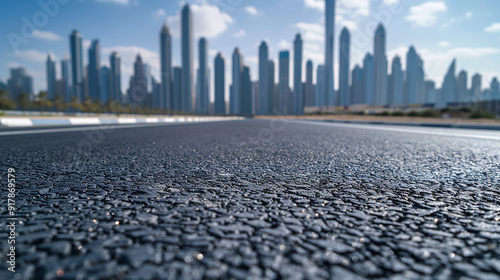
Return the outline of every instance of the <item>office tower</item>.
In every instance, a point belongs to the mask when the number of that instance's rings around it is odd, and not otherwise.
[[[290,108],[290,99],[289,76],[289,66],[290,60],[288,51],[281,51],[279,54],[279,78],[277,94],[278,96],[278,113],[282,115],[286,115],[293,111]]]
[[[388,103],[387,96],[387,69],[386,46],[386,35],[385,30],[382,24],[379,24],[375,33],[374,56],[373,55],[374,71],[374,103],[376,105],[385,105]]]
[[[241,113],[241,105],[242,85],[243,63],[243,57],[238,48],[236,48],[233,53],[232,66],[232,89],[230,93],[230,115],[237,115]]]
[[[208,44],[206,38],[201,38],[199,41],[199,57],[199,68],[197,73],[196,100],[196,112],[199,114],[208,114],[209,104],[209,88],[208,65]]]
[[[325,53],[325,78],[324,78],[326,85],[324,89],[325,91],[324,95],[324,101],[319,102],[325,106],[330,106],[334,105],[333,103],[334,85],[334,46],[335,34],[334,36],[335,28],[335,10],[336,0],[325,0]]]
[[[111,77],[111,73],[109,68],[106,66],[102,66],[100,70],[100,103],[103,105],[107,104],[108,101],[110,97]]]
[[[452,62],[444,79],[441,91],[440,101],[438,105],[438,108],[442,108],[447,106],[448,104],[456,101],[457,91],[457,82],[455,74],[456,62],[455,58]]]
[[[350,34],[348,28],[344,27],[341,32],[339,49],[340,47],[339,58],[339,88],[340,102],[340,106],[350,106],[349,88],[349,84],[350,62]]]
[[[430,80],[426,80],[428,81],[425,81],[426,102],[426,103],[430,104],[434,104],[436,103],[437,93],[435,86],[435,82]]]
[[[191,14],[190,9],[187,3],[182,10],[181,17],[181,38],[182,70],[182,80],[183,78],[182,89],[183,92],[182,97],[182,110],[186,112],[192,112],[194,107],[194,101],[193,76],[193,27]]]
[[[293,77],[294,81],[293,100],[293,104],[291,110],[293,107],[293,114],[298,115],[303,115],[303,94],[304,96],[302,85],[302,66],[303,46],[303,42],[300,34],[297,34],[295,38],[294,45],[294,75]]]
[[[326,75],[325,76],[326,68],[324,65],[318,65],[317,72],[317,76],[316,74],[317,79],[315,93],[315,106],[324,107],[322,106],[327,106],[325,94],[326,94],[326,89],[325,91],[326,83],[325,81]]]
[[[147,94],[148,96],[147,83],[145,69],[144,65],[143,65],[141,56],[137,54],[136,60],[134,64],[134,75],[130,78],[129,87],[127,95],[128,101],[133,107],[136,106],[142,107],[146,104]]]
[[[121,85],[121,72],[120,68],[121,66],[120,57],[118,53],[117,52],[113,52],[110,56],[110,94],[109,98],[113,101],[121,103],[123,98],[122,96]]]
[[[472,82],[471,87],[470,94],[466,100],[468,102],[474,102],[481,101],[482,99],[482,77],[480,74],[476,73],[472,78]]]
[[[90,98],[89,93],[89,81],[88,77],[89,77],[88,71],[89,73],[89,69],[88,65],[84,67],[83,84],[83,94],[82,101],[84,101]]]
[[[491,100],[496,100],[494,101],[500,100],[500,88],[499,83],[497,77],[494,77],[492,81],[491,82],[490,87],[490,91],[491,97],[490,95]]]
[[[159,96],[161,107],[163,109],[172,109],[173,96],[172,93],[172,39],[170,31],[166,23],[165,22],[160,33],[160,56],[161,78],[161,93]]]
[[[82,53],[82,38],[78,31],[74,30],[70,36],[70,46],[71,58],[72,80],[72,97],[76,97],[78,101],[83,101],[84,97],[83,86],[83,80],[84,72]]]
[[[314,91],[313,74],[313,62],[309,59],[306,64],[306,80],[304,88],[304,106],[307,107],[315,106],[315,95]]]
[[[392,63],[391,72],[391,76],[389,92],[389,104],[398,106],[403,105],[404,95],[404,73],[402,69],[402,65],[401,60],[399,56],[395,56]]]
[[[183,91],[182,90],[182,86],[183,82],[182,75],[183,72],[181,67],[174,67],[173,72],[174,76],[173,83],[173,91],[172,106],[172,110],[177,112],[182,111],[182,95]]]
[[[368,105],[373,105],[375,104],[374,93],[374,59],[372,55],[368,53],[365,57],[363,61],[363,89],[364,103]]]
[[[251,80],[250,69],[248,66],[243,66],[242,79],[241,103],[240,106],[242,115],[252,115],[253,113],[253,97],[252,92],[253,84]]]
[[[423,65],[423,61],[416,51],[412,45],[407,52],[407,68],[406,73],[405,96],[402,102],[406,105],[419,104],[425,103],[425,91]]]
[[[277,103],[278,98],[277,97],[277,93],[275,80],[275,64],[274,60],[269,60],[268,63],[268,104],[269,108],[268,109],[268,113],[273,115],[277,114],[278,110]]]
[[[352,71],[351,80],[351,96],[350,101],[351,105],[357,105],[362,104],[364,103],[363,92],[363,69],[360,68],[359,65],[355,65],[354,69]]]
[[[64,87],[61,86],[61,92],[58,93],[63,95],[60,95],[64,98],[62,99],[66,102],[69,102],[71,93],[70,86],[70,75],[69,70],[70,72],[70,65],[69,67],[70,62],[69,58],[66,54],[63,59],[61,61],[61,79],[64,83]]]
[[[25,69],[21,67],[16,68],[10,68],[10,77],[7,82],[7,88],[10,93],[10,96],[12,99],[17,101],[21,94],[27,94],[32,100],[34,95],[33,86],[33,81],[32,77],[27,74]]]
[[[214,115],[226,115],[225,92],[225,59],[222,53],[220,51],[216,57],[214,63],[214,88],[215,92],[214,109]]]
[[[159,108],[158,98],[154,94],[154,90],[156,86],[156,82],[153,76],[152,75],[152,71],[151,67],[147,64],[146,63],[142,63],[143,67],[143,73],[145,81],[145,95],[143,98],[142,102],[140,102],[143,107],[154,108]]]
[[[269,72],[268,74],[269,67],[268,63],[269,57],[269,51],[267,43],[264,41],[262,41],[259,48],[259,84],[258,97],[259,103],[255,105],[257,105],[257,115],[267,115],[270,113],[269,108],[270,108],[269,103],[269,94],[270,96],[269,89]]]
[[[98,40],[93,40],[91,46],[89,50],[89,58],[88,73],[88,77],[89,95],[92,100],[100,100],[100,67],[101,69],[100,62],[100,45]]]
[[[54,99],[55,95],[56,74],[55,63],[52,53],[49,53],[47,57],[46,66],[47,89],[47,99],[52,100]]]
[[[466,100],[468,93],[467,94],[468,90],[467,84],[468,86],[468,76],[466,71],[464,70],[463,70],[459,73],[457,82],[458,82],[457,88],[458,92],[458,96],[456,101],[461,103],[466,102]]]

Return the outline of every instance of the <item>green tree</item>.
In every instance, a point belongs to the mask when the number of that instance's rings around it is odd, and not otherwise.
[[[37,100],[35,102],[36,109],[37,108],[41,110],[47,109],[53,106],[51,101],[47,99],[47,92],[45,91],[41,91],[38,96]]]
[[[0,109],[4,110],[8,110],[15,109],[16,105],[14,101],[9,96],[8,92],[5,90],[0,90]]]
[[[72,97],[70,101],[69,107],[72,108],[72,109],[75,114],[77,110],[82,110],[82,106],[83,107],[81,103],[79,102],[77,97]]]
[[[33,107],[33,103],[30,99],[28,94],[24,92],[22,93],[20,93],[18,99],[20,106],[23,110],[28,109],[34,108]]]
[[[67,106],[62,97],[63,96],[58,95],[54,98],[53,103],[57,111],[63,111],[65,110]]]

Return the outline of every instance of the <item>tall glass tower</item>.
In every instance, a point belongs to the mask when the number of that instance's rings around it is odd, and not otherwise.
[[[182,10],[181,15],[181,43],[182,65],[182,110],[186,112],[192,112],[194,107],[195,95],[194,97],[193,78],[193,28],[191,12],[188,4],[186,4]]]

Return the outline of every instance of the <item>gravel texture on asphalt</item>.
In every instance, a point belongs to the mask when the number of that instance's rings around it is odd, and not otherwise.
[[[0,219],[0,279],[374,279],[500,279],[500,240],[499,211],[500,153],[499,142],[454,137],[365,130],[280,120],[248,120],[228,122],[96,131],[0,137],[2,186],[7,185],[7,168],[15,168],[17,178],[16,214],[18,218],[16,244],[16,274],[8,271],[7,191],[2,187]]]

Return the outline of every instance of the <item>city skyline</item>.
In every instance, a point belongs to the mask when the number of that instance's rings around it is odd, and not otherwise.
[[[425,61],[426,75],[440,86],[452,57],[457,57],[457,71],[467,69],[470,77],[477,72],[483,75],[482,88],[487,87],[493,77],[498,75],[491,61],[499,55],[496,45],[498,38],[492,17],[488,20],[489,11],[482,2],[473,7],[442,1],[421,1],[409,3],[402,0],[395,6],[399,12],[391,15],[391,23],[384,25],[387,29],[387,57],[389,66],[395,54],[405,58],[409,46],[414,45]],[[182,7],[177,3],[152,2],[147,4],[141,1],[127,4],[105,3],[95,3],[87,0],[85,4],[76,2],[60,6],[59,13],[61,18],[66,13],[70,14],[77,6],[87,10],[89,6],[102,8],[96,12],[102,16],[115,9],[125,12],[133,8],[148,19],[148,25],[155,26],[154,30],[148,29],[145,34],[154,31],[155,36],[147,37],[139,32],[132,32],[126,36],[110,33],[103,35],[94,35],[100,28],[90,29],[77,21],[68,28],[68,24],[58,26],[59,15],[54,16],[46,27],[40,29],[35,38],[29,39],[27,44],[20,44],[16,54],[8,41],[3,43],[11,51],[4,54],[0,61],[4,65],[0,71],[0,78],[5,81],[9,74],[8,67],[17,65],[26,66],[27,72],[33,75],[36,93],[47,88],[44,70],[47,53],[52,50],[57,62],[69,52],[69,43],[64,44],[73,29],[77,29],[83,38],[83,57],[84,65],[88,64],[87,52],[91,41],[95,39],[101,40],[101,61],[109,67],[109,54],[115,50],[123,57],[122,66],[122,91],[126,90],[135,55],[140,52],[146,64],[150,65],[154,77],[159,81],[159,46],[157,34],[166,20],[172,32],[173,58],[172,66],[180,66],[180,26],[178,21]],[[212,73],[214,56],[220,51],[231,60],[232,49],[238,45],[251,69],[252,81],[258,80],[258,45],[263,40],[267,40],[269,45],[269,58],[277,62],[279,50],[288,49],[293,54],[293,38],[298,31],[302,34],[304,42],[303,70],[308,59],[312,59],[316,68],[323,60],[321,39],[314,36],[322,33],[324,29],[314,32],[317,27],[321,27],[324,19],[320,1],[316,0],[297,1],[303,11],[290,23],[282,25],[281,22],[290,21],[285,14],[290,8],[277,9],[280,0],[273,4],[260,1],[244,2],[235,7],[217,6],[215,1],[183,1],[192,4],[194,23],[194,45],[199,39],[201,34],[207,35],[210,48],[208,61]],[[371,20],[381,11],[390,9],[385,1],[370,1],[367,6],[346,6],[346,1],[337,1],[337,20],[335,28],[335,68],[334,73],[335,89],[338,89],[338,42],[341,28],[348,26],[352,35],[353,46],[350,70],[362,62],[365,54],[372,49],[371,42],[373,35],[369,35],[369,43],[361,47],[356,46],[359,35],[366,25],[366,20]],[[423,22],[416,23],[411,17],[413,8],[430,2],[443,4],[436,9],[442,11],[428,14],[430,18]],[[477,44],[455,42],[451,37],[457,37],[450,29],[459,27],[465,25],[474,27],[479,40],[471,40]],[[268,20],[273,14],[273,21],[282,28],[273,28],[258,32],[249,32]],[[404,23],[412,32],[413,38],[408,39],[401,35],[401,29],[394,25],[399,22]],[[220,20],[204,29],[198,26],[214,14],[221,16]],[[431,34],[426,41],[418,38],[429,29],[437,30],[441,37]],[[23,22],[18,20],[19,28],[11,28],[2,33],[20,33]],[[131,40],[140,35],[145,39],[134,41],[139,46],[132,46],[123,41]],[[194,71],[198,70],[197,55],[194,55]],[[256,22],[255,26],[243,23],[250,21]],[[56,68],[59,76],[60,64],[56,62]],[[352,19],[345,11],[353,11]],[[210,99],[213,102],[213,82]],[[202,11],[206,16],[196,18]],[[273,36],[277,30],[281,31],[279,36]],[[302,71],[302,80],[305,81],[305,71]],[[117,29],[112,25],[103,29]],[[231,73],[226,70],[226,81]],[[16,15],[16,10],[14,6],[12,15]],[[291,76],[295,66],[291,65]],[[229,37],[232,44],[226,44]],[[113,40],[119,45],[113,47]],[[402,68],[406,69],[404,58]],[[43,54],[42,61],[37,55]],[[219,47],[222,45],[233,45],[226,47]],[[252,40],[258,36],[260,40]],[[158,11],[158,17],[153,16]]]

